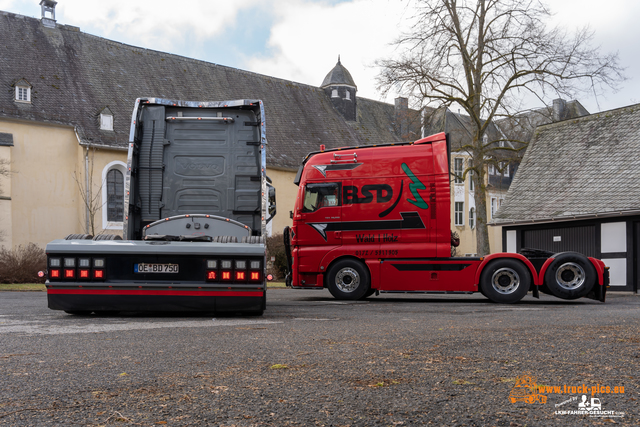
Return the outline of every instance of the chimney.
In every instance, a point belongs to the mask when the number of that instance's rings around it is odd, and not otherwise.
[[[404,139],[404,136],[409,132],[408,125],[408,98],[399,97],[395,99],[395,128],[396,132],[401,139]]]
[[[41,0],[40,2],[42,18],[41,19],[43,26],[50,28],[56,28],[55,10],[56,4],[57,6],[57,1],[53,0]]]
[[[564,120],[566,115],[566,101],[560,98],[553,100],[553,117],[552,115],[553,122],[558,122]]]

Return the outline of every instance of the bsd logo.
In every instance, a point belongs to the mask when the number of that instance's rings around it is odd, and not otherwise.
[[[343,186],[343,204],[356,204],[373,203],[375,193],[375,203],[385,203],[391,200],[393,196],[393,191],[390,185],[386,184],[372,184],[368,185],[364,185],[361,189],[362,198],[358,195],[359,191],[358,187],[354,186]]]

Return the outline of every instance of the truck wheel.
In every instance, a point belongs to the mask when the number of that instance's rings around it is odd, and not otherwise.
[[[330,292],[336,299],[347,300],[356,300],[362,298],[370,289],[370,281],[368,269],[360,262],[352,259],[343,259],[332,265],[327,274],[326,280]]]
[[[559,298],[570,300],[580,298],[588,294],[592,289],[595,284],[597,275],[595,268],[591,262],[583,255],[575,252],[564,252],[556,255],[545,273],[545,284],[553,295]]]
[[[493,302],[500,303],[515,303],[521,300],[528,292],[531,282],[531,276],[526,266],[519,261],[512,259],[501,259],[490,262],[482,271],[480,279],[480,284],[481,292],[489,299]]]

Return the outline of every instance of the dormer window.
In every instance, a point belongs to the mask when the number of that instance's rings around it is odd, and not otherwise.
[[[111,111],[110,111],[108,107],[105,107],[100,113],[100,130],[113,131],[113,115]]]
[[[336,89],[332,89],[331,96],[333,98],[337,98],[339,97],[338,90]]]
[[[15,101],[19,102],[30,103],[31,101],[31,86],[26,80],[22,79],[17,83],[15,85]]]
[[[349,90],[346,90],[346,94],[345,99],[350,100],[351,98],[350,99],[350,94]]]

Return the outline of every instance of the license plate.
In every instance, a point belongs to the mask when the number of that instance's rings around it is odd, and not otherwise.
[[[179,273],[179,264],[163,264],[141,263],[138,264],[134,264],[134,273]]]

